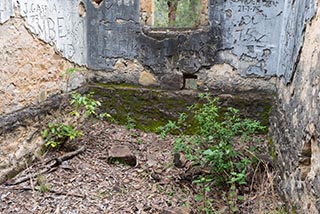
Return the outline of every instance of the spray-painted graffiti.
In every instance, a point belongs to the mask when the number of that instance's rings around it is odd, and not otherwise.
[[[220,20],[226,28],[223,39],[224,40],[225,48],[232,48],[232,53],[238,56],[240,60],[243,55],[252,62],[256,62],[256,67],[250,66],[247,71],[261,75],[265,75],[266,71],[270,75],[274,75],[276,72],[276,65],[279,39],[281,32],[281,22],[284,5],[284,1],[274,0],[230,0],[221,5],[221,1],[215,1],[214,10],[214,13],[220,14],[222,10],[224,13],[224,18]],[[265,50],[269,50],[267,51],[273,54],[265,54]]]

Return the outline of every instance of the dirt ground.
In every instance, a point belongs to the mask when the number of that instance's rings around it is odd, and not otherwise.
[[[130,213],[159,213],[163,214],[178,213],[184,214],[191,213],[202,213],[199,208],[203,205],[194,198],[199,192],[198,187],[189,180],[185,178],[186,168],[178,168],[173,165],[172,144],[173,140],[170,136],[164,139],[153,133],[146,133],[133,129],[129,130],[125,127],[102,121],[92,121],[83,125],[84,136],[59,151],[51,151],[44,154],[42,159],[29,166],[14,178],[0,185],[0,213],[6,214],[10,213],[19,214],[30,213],[34,214],[43,213],[67,214]],[[282,204],[272,187],[272,172],[266,172],[260,175],[261,181],[257,184],[251,185],[243,196],[244,200],[238,204],[239,211],[231,212],[230,207],[219,190],[212,190],[215,197],[208,213],[286,213],[276,211]],[[108,159],[110,148],[116,145],[122,145],[130,149],[138,161],[132,166],[117,162],[111,163]],[[58,162],[54,157],[60,157],[80,148],[84,148],[84,151],[80,152],[73,157]],[[40,172],[47,166],[50,161],[55,163],[44,173]],[[16,183],[20,178],[26,178],[22,183]]]

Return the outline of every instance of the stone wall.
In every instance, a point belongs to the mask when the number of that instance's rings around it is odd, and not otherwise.
[[[37,0],[5,0],[0,2],[0,52],[1,56],[0,61],[1,80],[0,93],[4,101],[0,106],[0,114],[6,114],[36,103],[65,89],[65,80],[59,75],[68,68],[77,65],[88,67],[92,72],[86,72],[91,80],[117,83],[122,82],[173,89],[179,89],[190,86],[186,83],[190,78],[194,89],[219,90],[227,92],[249,90],[274,90],[273,77],[276,73],[276,59],[279,49],[275,38],[280,35],[280,31],[273,32],[264,26],[270,26],[272,22],[280,23],[282,16],[283,4],[273,0],[262,2],[233,1],[227,2],[216,0],[203,0],[203,9],[207,11],[206,18],[209,24],[198,29],[194,30],[147,29],[140,23],[141,9],[148,11],[152,10],[152,4],[142,4],[139,11],[139,0],[118,1],[114,0],[105,1],[97,0],[71,0],[67,2],[60,0],[49,1]],[[82,85],[84,77],[80,74],[75,81],[74,87]],[[257,35],[249,34],[253,30]]]
[[[45,99],[66,89],[66,83],[65,78],[60,75],[67,69],[73,66],[72,64],[56,53],[54,48],[44,42],[37,39],[29,33],[25,27],[23,19],[17,17],[9,20],[5,23],[0,25],[0,82],[0,96],[1,100],[0,107],[0,116],[23,108],[31,104],[37,104]],[[77,75],[77,84],[81,85],[81,75]]]
[[[277,82],[277,104],[271,120],[271,134],[276,153],[276,161],[280,170],[279,187],[280,191],[288,202],[289,208],[289,213],[319,213],[320,209],[320,8],[318,7],[317,12],[315,16],[309,16],[306,21],[300,19],[300,23],[292,23],[290,24],[301,27],[294,30],[304,37],[303,47],[300,52],[297,45],[295,48],[298,53],[290,52],[291,56],[298,55],[298,60],[295,68],[292,68],[289,76],[284,74]],[[291,6],[294,13],[301,5],[301,1],[295,1]],[[295,42],[299,42],[300,36],[295,40],[290,40],[291,44]],[[303,11],[303,9],[298,10]]]

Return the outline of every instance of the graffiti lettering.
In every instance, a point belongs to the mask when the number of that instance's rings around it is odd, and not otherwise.
[[[64,17],[58,17],[57,20],[57,26],[58,32],[58,36],[61,38],[66,36],[65,27],[64,21]]]
[[[261,43],[267,42],[267,35],[259,32],[254,28],[248,28],[250,29],[240,30],[239,31],[239,37],[240,41],[246,42]]]
[[[261,10],[261,6],[254,5],[254,6],[243,5],[239,5],[238,8],[238,12],[257,12]]]
[[[231,0],[232,2],[241,4],[247,6],[257,6],[272,7],[276,7],[279,3],[279,1],[277,0]]]
[[[135,1],[133,0],[115,0],[117,5],[120,6],[122,5],[127,6],[133,6]]]

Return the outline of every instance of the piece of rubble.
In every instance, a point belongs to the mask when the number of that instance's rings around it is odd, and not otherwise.
[[[128,146],[124,145],[114,145],[109,149],[108,156],[108,162],[111,163],[118,162],[132,166],[135,166],[137,163],[137,159]]]
[[[189,207],[179,207],[175,208],[169,208],[165,209],[160,213],[163,214],[190,214],[192,213]]]
[[[179,168],[183,168],[186,164],[187,163],[187,159],[185,155],[186,154],[184,154],[180,152],[179,153],[175,153],[174,156],[174,160],[173,160],[175,167]]]

